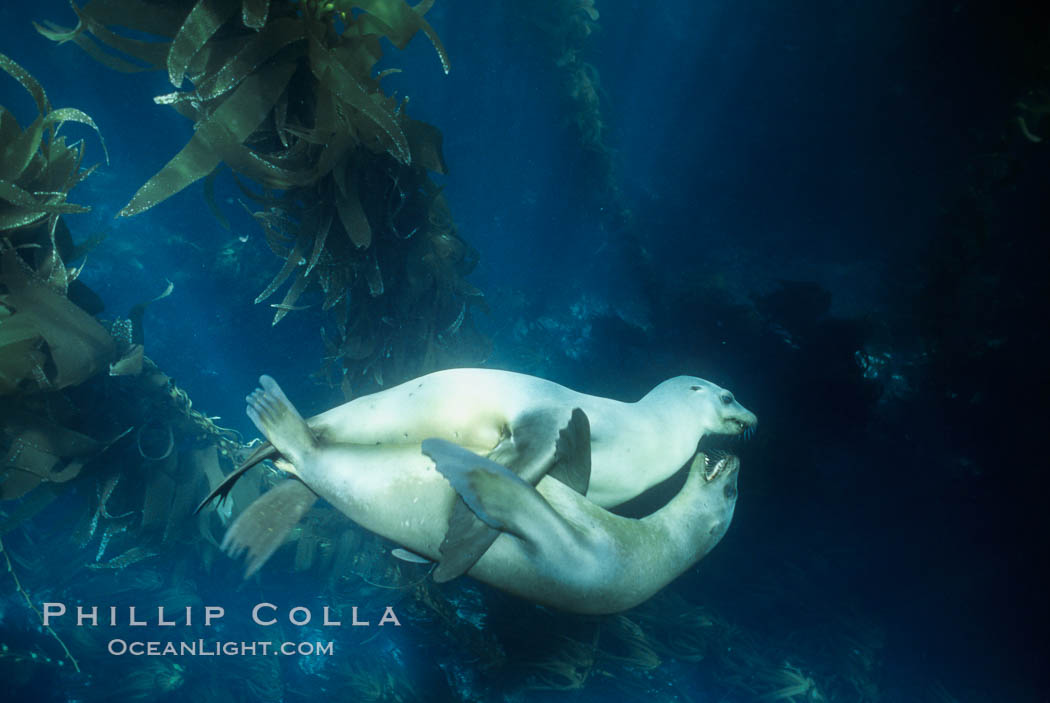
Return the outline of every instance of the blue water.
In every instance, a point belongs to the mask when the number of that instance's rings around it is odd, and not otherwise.
[[[647,658],[623,620],[558,615],[463,578],[439,589],[441,608],[418,596],[427,568],[405,564],[395,580],[383,571],[389,545],[363,537],[357,549],[376,558],[333,577],[295,568],[295,548],[283,547],[257,580],[241,581],[239,565],[221,554],[206,565],[195,529],[160,556],[114,571],[91,567],[135,545],[135,527],[116,535],[100,561],[100,537],[73,546],[74,523],[99,490],[89,476],[2,540],[30,600],[120,606],[126,622],[102,635],[61,621],[56,630],[85,668],[78,674],[2,568],[0,576],[0,669],[16,700],[164,700],[180,696],[296,701],[337,694],[349,700],[1047,701],[1045,584],[1028,572],[1047,546],[1039,498],[1046,483],[1034,455],[1044,416],[1030,390],[1046,379],[1044,315],[1047,151],[1018,136],[1015,101],[1050,84],[1029,57],[1047,55],[1038,17],[961,2],[604,2],[583,54],[600,80],[600,108],[617,196],[598,207],[551,56],[524,3],[439,2],[427,15],[452,57],[447,77],[429,43],[419,36],[404,51],[388,50],[381,66],[403,68],[383,86],[411,98],[408,113],[441,129],[449,174],[439,177],[459,233],[481,256],[468,280],[484,292],[492,312],[473,311],[476,324],[494,343],[486,365],[540,375],[589,393],[633,401],[670,375],[695,374],[727,387],[762,419],[757,437],[735,447],[743,462],[737,516],[723,544],[646,606],[626,614],[654,658]],[[55,107],[76,107],[94,117],[110,157],[70,198],[92,212],[66,218],[77,242],[105,231],[106,241],[89,255],[81,279],[103,299],[110,319],[174,284],[174,294],[149,306],[144,323],[146,354],[215,422],[248,438],[258,436],[242,409],[260,373],[275,374],[306,416],[343,402],[342,393],[312,377],[323,355],[318,304],[272,325],[273,308],[251,302],[279,268],[228,175],[218,179],[217,198],[232,227],[223,230],[205,207],[200,183],[132,219],[114,215],[192,135],[190,122],[150,98],[172,91],[165,75],[113,73],[70,44],[57,47],[32,30],[31,20],[75,21],[67,3],[47,0],[0,6],[0,49],[40,80]],[[176,639],[335,641],[335,654],[263,658],[111,656],[100,650],[111,637],[131,639],[126,606],[160,601],[227,608],[220,625],[175,627]],[[398,611],[401,627],[323,628],[320,609],[339,604],[376,623],[387,605]],[[311,609],[311,625],[261,627],[247,613],[259,602]],[[12,79],[1,75],[0,101],[24,126],[36,116],[32,100]],[[62,130],[87,142],[87,164],[103,159],[97,134],[72,123]],[[575,665],[556,675],[538,665],[553,650]],[[313,526],[324,536],[341,534],[328,507]],[[607,214],[629,211],[631,225],[617,231]],[[0,503],[0,519],[14,515],[24,500]],[[224,248],[238,269],[213,265]],[[109,460],[138,462],[132,449]]]

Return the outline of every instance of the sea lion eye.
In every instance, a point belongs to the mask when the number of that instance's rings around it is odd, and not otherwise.
[[[730,393],[724,393],[719,397],[724,405],[731,405],[734,401],[734,396]]]
[[[694,385],[690,387],[690,390],[694,391],[698,391],[702,389],[702,387],[697,385]]]

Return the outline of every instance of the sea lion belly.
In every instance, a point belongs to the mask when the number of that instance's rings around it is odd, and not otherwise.
[[[298,467],[302,479],[312,490],[363,527],[400,544],[414,552],[435,561],[441,557],[439,549],[456,494],[435,468],[433,463],[414,446],[327,444],[316,451],[309,461]]]
[[[308,423],[322,442],[337,443],[418,446],[425,438],[438,437],[482,453],[490,451],[509,433],[512,420],[529,408],[550,402],[558,385],[544,381],[538,385],[521,381],[530,378],[519,374],[481,369],[453,369],[427,375],[374,394],[363,396],[311,418]]]

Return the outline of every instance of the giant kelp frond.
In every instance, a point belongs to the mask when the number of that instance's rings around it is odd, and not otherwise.
[[[597,642],[583,642],[562,635],[541,657],[526,664],[529,674],[525,689],[570,691],[583,688],[594,671],[597,659]]]
[[[269,67],[250,76],[213,112],[198,121],[197,128],[189,143],[157,174],[146,183],[120,212],[121,217],[142,212],[212,172],[222,161],[226,151],[236,152],[243,147],[242,143],[266,118],[295,68],[294,64],[283,64]],[[236,153],[229,153],[230,160],[251,157]]]
[[[438,35],[424,18],[427,11],[432,7],[434,0],[423,0],[414,7],[410,7],[402,0],[345,0],[328,3],[336,11],[345,22],[352,8],[359,8],[368,13],[361,18],[362,33],[370,33],[385,36],[399,49],[404,49],[417,32],[423,32],[433,45],[438,55],[445,73],[449,73],[451,66],[447,53]]]
[[[66,297],[74,284],[82,302],[94,295],[76,279],[78,271],[67,269],[66,262],[81,255],[60,216],[89,209],[66,202],[69,191],[92,171],[79,168],[84,154],[84,143],[69,145],[58,132],[65,122],[83,123],[98,132],[97,126],[87,114],[72,108],[53,109],[41,85],[22,67],[6,55],[0,54],[0,68],[24,87],[35,103],[38,115],[24,131],[11,113],[0,105],[0,398],[0,500],[18,499],[42,483],[63,484],[78,476],[83,466],[108,446],[64,424],[49,401],[54,395],[47,393],[75,386],[104,371],[116,355],[114,339],[93,316]]]
[[[321,290],[323,310],[330,313],[325,372],[348,392],[352,376],[381,385],[448,364],[480,361],[481,338],[473,331],[469,306],[484,303],[480,292],[464,281],[477,256],[457,235],[440,188],[431,181],[428,172],[445,173],[440,131],[407,115],[406,102],[383,93],[377,63],[382,57],[381,39],[403,48],[419,32],[430,39],[446,72],[450,64],[443,46],[424,16],[433,2],[425,0],[413,7],[401,0],[304,0],[200,0],[177,11],[152,12],[155,4],[141,0],[95,0],[77,11],[78,25],[70,30],[52,25],[37,28],[55,41],[73,41],[95,56],[100,43],[110,50],[104,62],[165,71],[177,91],[154,99],[195,121],[191,141],[136,193],[119,215],[138,214],[214,172],[221,163],[231,168],[247,197],[263,206],[255,215],[271,250],[285,262],[255,300],[260,304],[287,287],[275,308],[274,323],[301,306],[297,301],[312,287]],[[129,38],[128,32],[158,37],[154,43]],[[257,193],[243,179],[262,186]]]
[[[0,252],[0,395],[37,390],[55,390],[78,384],[105,369],[115,356],[115,346],[112,337],[97,321],[53,288],[26,264],[15,249],[8,244],[6,250]]]
[[[80,383],[105,368],[114,355],[114,343],[105,329],[89,314],[66,298],[67,290],[75,275],[66,268],[65,260],[77,254],[60,215],[85,211],[89,208],[67,202],[68,192],[94,170],[80,168],[85,148],[83,141],[70,145],[59,132],[64,122],[78,122],[99,131],[91,117],[73,108],[53,109],[42,86],[21,66],[5,54],[0,54],[0,68],[26,89],[37,106],[38,115],[24,131],[10,112],[0,105],[0,396],[44,390],[56,390]],[[26,471],[49,474],[52,464],[45,462]],[[12,483],[4,492],[13,493]],[[33,484],[29,477],[21,483]]]
[[[198,124],[193,139],[120,210],[122,217],[140,213],[209,174],[221,161],[268,188],[306,187],[323,177],[338,162],[339,151],[359,146],[392,156],[401,163],[410,164],[412,156],[404,129],[407,119],[397,101],[383,95],[373,70],[382,53],[379,40],[385,38],[401,49],[420,31],[430,38],[446,71],[450,63],[441,42],[423,16],[430,2],[411,7],[402,0],[361,0],[342,2],[239,0],[200,0],[182,12],[138,0],[95,0],[82,8],[74,7],[79,20],[76,28],[36,25],[39,32],[57,42],[75,42],[95,58],[119,70],[166,70],[171,83],[178,89],[188,76],[193,88],[157,98],[159,103],[170,104]],[[153,42],[127,37],[127,31],[169,39]]]
[[[71,6],[77,15],[78,23],[74,28],[65,28],[49,21],[42,24],[34,23],[35,28],[44,36],[58,43],[73,42],[93,58],[113,69],[130,73],[146,70],[158,70],[165,66],[167,52],[164,44],[142,39],[130,38],[110,29],[111,26],[119,26],[157,37],[171,37],[187,13],[179,8],[156,3],[146,3],[135,0],[94,0],[82,9],[71,1]],[[103,47],[127,56],[131,61],[106,51]]]
[[[33,98],[39,114],[24,131],[10,112],[0,105],[0,230],[11,230],[31,226],[51,216],[83,212],[89,208],[67,202],[68,192],[90,174],[94,167],[81,170],[85,147],[83,142],[68,144],[59,131],[65,122],[76,122],[90,126],[102,138],[97,126],[87,114],[72,108],[53,109],[42,87],[28,72],[6,55],[0,53],[0,68],[20,83]]]

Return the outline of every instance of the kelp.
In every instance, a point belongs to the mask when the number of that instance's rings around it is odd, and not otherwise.
[[[77,11],[76,27],[38,26],[38,31],[58,42],[74,42],[96,57],[100,44],[108,48],[106,63],[166,72],[176,91],[156,98],[195,122],[194,137],[119,211],[121,216],[137,215],[203,178],[208,206],[215,212],[213,175],[223,163],[233,171],[247,197],[262,207],[254,213],[270,249],[285,262],[255,300],[261,304],[286,288],[275,308],[274,324],[302,306],[299,299],[313,289],[323,297],[321,309],[328,313],[324,375],[348,393],[360,383],[384,384],[455,362],[481,361],[487,343],[474,331],[469,308],[484,304],[482,293],[464,281],[476,262],[476,253],[458,237],[439,187],[430,180],[429,173],[445,174],[440,131],[407,115],[407,101],[383,93],[381,81],[392,69],[376,72],[384,39],[401,49],[419,32],[432,42],[445,73],[451,67],[443,44],[424,17],[432,1],[410,6],[403,0],[268,0],[203,0],[154,13],[155,4],[138,0],[94,0]],[[152,43],[131,36],[157,36]]]
[[[484,618],[470,617],[478,611],[464,606],[464,595],[458,592],[453,599],[445,588],[428,578],[413,585],[414,605],[422,611],[420,618],[434,621],[440,625],[447,638],[468,654],[475,670],[482,672],[494,672],[502,670],[508,664],[508,655],[493,629],[485,626]]]
[[[19,498],[42,482],[63,483],[76,477],[88,459],[95,456],[105,449],[106,444],[41,417],[17,409],[5,411],[1,414],[3,443],[7,448],[3,461],[3,480],[0,484],[0,500]]]
[[[662,655],[684,661],[699,662],[712,652],[737,645],[726,640],[724,630],[717,627],[716,621],[707,609],[690,603],[672,592],[668,592],[638,608],[635,612],[635,620],[650,633],[654,650]]]
[[[6,570],[12,579],[16,590],[23,598],[28,606],[40,620],[42,629],[57,641],[61,647],[67,659],[76,671],[80,673],[80,668],[77,660],[72,654],[64,641],[44,619],[42,614],[36,606],[33,599],[23,586],[13,566],[4,542],[0,538],[0,554],[3,558]],[[8,647],[4,644],[1,649],[4,653],[8,652]],[[34,653],[29,658],[35,660],[38,656]],[[52,661],[47,657],[48,662]]]
[[[395,652],[382,652],[375,654],[336,658],[326,670],[326,678],[333,689],[344,693],[347,699],[364,703],[411,703],[415,701],[432,700],[432,696],[418,692],[409,680],[409,673],[402,658]]]
[[[159,548],[176,537],[186,535],[193,509],[202,494],[224,477],[220,462],[240,451],[239,437],[194,409],[188,397],[144,355],[142,319],[146,306],[171,294],[171,283],[162,294],[133,308],[127,318],[114,321],[106,328],[60,293],[69,277],[58,252],[77,253],[66,230],[53,226],[47,233],[40,226],[15,232],[22,244],[17,247],[4,237],[0,243],[0,375],[7,398],[0,411],[0,500],[24,499],[1,527],[6,533],[45,508],[60,488],[31,492],[41,484],[57,487],[90,474],[83,470],[92,463],[95,503],[72,532],[72,542],[83,549],[96,542],[91,568],[120,570],[160,554]],[[246,496],[234,496],[237,506],[254,499],[251,482],[241,482]],[[138,472],[105,471],[104,466],[138,466]],[[116,544],[130,534],[147,544]],[[99,461],[105,452],[115,455],[113,463]]]
[[[16,80],[32,97],[39,115],[24,131],[11,113],[0,105],[0,396],[61,389],[81,383],[104,369],[116,359],[113,341],[105,329],[86,311],[67,297],[71,290],[86,305],[95,296],[75,279],[80,269],[67,269],[67,260],[81,256],[85,250],[76,248],[61,216],[89,209],[66,201],[70,190],[86,178],[95,168],[81,169],[85,148],[84,142],[69,145],[59,131],[65,122],[79,122],[99,131],[90,116],[73,108],[53,109],[42,86],[16,62],[0,53],[0,68]],[[45,476],[48,470],[41,464],[34,471]]]
[[[623,615],[617,615],[602,625],[599,649],[600,656],[603,660],[621,663],[644,670],[651,670],[660,666],[661,660],[654,649],[655,644],[637,623]]]
[[[199,498],[220,482],[241,449],[240,438],[194,408],[188,396],[148,358],[142,324],[146,306],[172,293],[171,283],[160,295],[133,307],[126,317],[102,323],[95,319],[103,303],[77,277],[85,264],[70,265],[100,241],[96,237],[76,246],[62,216],[87,209],[67,203],[68,191],[91,172],[81,168],[84,145],[67,145],[57,129],[70,120],[94,126],[84,114],[70,109],[53,109],[39,83],[1,54],[0,65],[32,95],[40,115],[25,131],[0,107],[0,215],[6,218],[0,226],[0,497],[1,576],[40,618],[28,586],[42,585],[57,598],[81,597],[94,584],[109,598],[124,599],[174,583],[189,590],[178,600],[157,592],[158,600],[172,606],[195,596],[186,566],[208,565],[218,550],[207,525],[191,516]],[[84,700],[108,699],[143,700],[196,685],[195,695],[241,695],[246,691],[257,700],[280,700],[283,690],[276,662],[241,658],[222,671],[229,678],[219,682],[197,675],[194,679],[181,664],[155,662],[113,688],[88,685],[73,697]],[[38,645],[24,657],[15,646],[0,648],[0,661],[81,666],[70,651],[90,662],[106,649],[88,628],[63,628],[43,628],[63,647],[64,659]],[[227,506],[238,510],[258,496],[257,484],[241,480]],[[6,679],[13,697],[28,699],[40,691]],[[45,539],[30,521],[47,526]],[[92,3],[101,14],[105,3]],[[19,544],[18,556],[8,548]]]
[[[68,423],[62,397],[56,393],[81,384],[106,370],[118,358],[115,340],[90,312],[102,309],[97,297],[77,279],[80,269],[68,269],[67,262],[83,255],[96,241],[77,247],[61,216],[88,210],[67,201],[69,191],[90,174],[93,168],[80,169],[85,147],[82,142],[70,146],[58,132],[65,122],[79,122],[99,131],[89,116],[72,108],[53,109],[41,85],[12,59],[0,53],[0,67],[21,84],[33,99],[39,114],[28,128],[22,130],[10,112],[0,106],[0,396],[5,397],[0,416],[0,501],[20,498],[41,484],[62,485],[77,477],[86,463],[101,454],[120,434],[101,440],[73,429]],[[55,497],[56,491],[40,493],[45,499]],[[51,501],[27,501],[31,507]],[[36,511],[27,510],[19,521]]]
[[[578,147],[570,157],[577,175],[576,192],[571,195],[577,203],[577,209],[604,229],[603,259],[635,262],[636,267],[650,268],[652,263],[644,245],[648,235],[636,214],[623,187],[606,123],[601,76],[589,57],[593,52],[590,38],[598,27],[599,14],[593,0],[552,0],[544,3],[517,3],[518,14],[515,18],[515,28],[532,29],[529,41],[546,48],[551,79],[559,88],[562,103],[563,123]],[[632,324],[647,329],[650,312],[644,305],[632,313]],[[647,275],[657,276],[659,272],[651,271]]]
[[[132,703],[152,701],[158,698],[175,695],[184,686],[186,678],[186,666],[168,657],[144,657],[144,661],[117,679],[109,682],[101,691],[88,692],[87,700],[120,700]]]
[[[0,253],[0,300],[0,395],[35,390],[55,390],[78,384],[105,369],[116,359],[113,339],[102,325],[48,284],[21,259],[14,247]]]
[[[388,153],[407,165],[412,157],[402,124],[407,119],[397,101],[384,95],[372,70],[382,55],[379,38],[386,38],[401,49],[420,30],[430,37],[446,70],[449,64],[444,48],[423,15],[429,4],[410,7],[402,0],[349,0],[330,2],[257,2],[230,0],[199,0],[183,16],[170,10],[157,14],[154,4],[132,0],[95,0],[83,8],[74,7],[79,21],[74,29],[36,25],[39,32],[59,43],[89,36],[114,51],[146,64],[143,68],[165,69],[173,86],[179,89],[188,75],[194,88],[157,98],[158,102],[173,105],[198,124],[192,141],[137,193],[120,214],[128,217],[149,208],[214,170],[216,156],[271,189],[310,185],[325,175],[337,160],[312,157],[292,164],[290,158],[302,154],[299,142],[335,152],[362,145],[377,153]],[[125,37],[118,29],[171,38],[169,42],[150,43]],[[290,80],[298,70],[301,79],[314,76],[305,89]],[[341,18],[342,32],[337,32],[335,18]]]
[[[565,691],[582,689],[595,671],[597,656],[597,632],[593,642],[585,642],[563,636],[552,642],[550,648],[542,656],[526,663],[530,676],[524,688],[535,690],[552,690]]]
[[[580,147],[588,175],[586,181],[591,190],[586,196],[602,209],[619,213],[623,209],[622,198],[613,173],[612,151],[606,140],[606,129],[601,101],[601,83],[598,71],[588,60],[588,39],[596,28],[599,14],[592,0],[554,0],[540,6],[522,3],[520,27],[533,27],[541,45],[546,47],[552,68],[558,77],[566,121]]]
[[[0,52],[0,68],[20,83],[33,98],[39,114],[30,126],[23,130],[10,112],[0,105],[0,230],[12,230],[31,226],[43,220],[63,214],[85,212],[88,208],[67,202],[68,192],[90,174],[94,168],[80,169],[86,148],[83,142],[69,144],[59,132],[64,123],[75,122],[89,126],[102,138],[97,126],[88,114],[73,108],[53,109],[41,85],[22,66]]]

